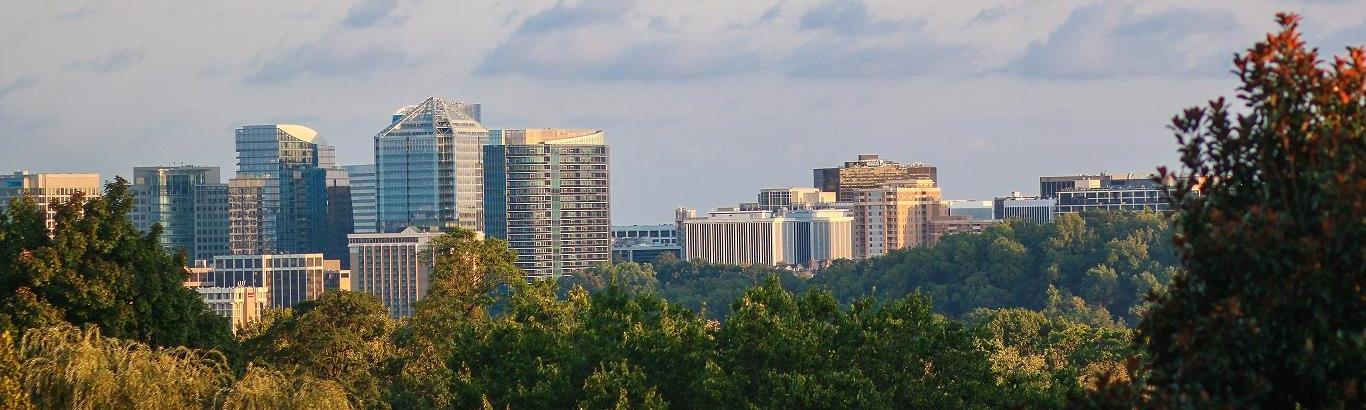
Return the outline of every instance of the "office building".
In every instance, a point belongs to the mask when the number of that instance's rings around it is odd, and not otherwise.
[[[246,325],[260,320],[262,314],[270,305],[269,289],[265,287],[233,286],[235,287],[193,287],[211,311],[228,319],[231,324],[231,329],[234,334]]]
[[[944,217],[936,218],[931,220],[931,227],[930,246],[937,244],[944,236],[954,234],[977,234],[982,232],[994,225],[1003,221],[991,219],[976,219],[963,215],[949,215]]]
[[[133,208],[129,215],[136,228],[146,233],[154,225],[159,223],[162,228],[160,242],[171,252],[187,252],[187,262],[210,259],[214,256],[226,254],[228,216],[226,210],[226,186],[221,181],[219,168],[203,166],[154,166],[134,168],[131,190],[133,194]]]
[[[814,169],[814,187],[826,192],[836,192],[837,202],[849,202],[853,200],[853,190],[879,187],[889,182],[925,179],[937,182],[937,167],[921,163],[904,164],[880,159],[876,154],[859,154],[858,160],[845,162],[842,167]]]
[[[531,278],[542,279],[569,274],[611,260],[609,165],[609,153],[602,130],[528,129],[524,130],[497,130],[490,132],[491,144],[485,147],[484,178],[486,233],[493,237],[505,239],[518,255],[517,263]]]
[[[319,253],[304,254],[242,255],[225,255],[213,257],[213,270],[209,277],[213,287],[266,287],[269,291],[270,308],[289,308],[300,302],[319,298],[326,289],[326,268],[323,254]]]
[[[100,196],[102,191],[99,174],[89,173],[32,173],[22,171],[7,175],[0,175],[0,212],[6,211],[12,199],[30,197],[38,207],[46,210],[46,225],[49,230],[55,229],[56,206],[68,202],[74,194],[81,193],[86,200]]]
[[[993,202],[993,209],[994,219],[1002,220],[1011,219],[1018,219],[1039,222],[1052,222],[1054,215],[1054,210],[1057,200],[1053,198],[1042,198],[1030,196],[1026,196],[1019,192],[1012,192],[1009,196],[996,198]],[[1078,182],[1088,184],[1094,182],[1090,180],[1082,180]]]
[[[348,237],[351,269],[350,284],[353,291],[368,293],[378,297],[392,316],[396,318],[409,316],[413,313],[414,305],[428,292],[432,261],[423,259],[422,253],[428,249],[430,240],[442,234],[435,232],[426,232],[410,227],[399,233],[379,233],[353,234]]]
[[[1147,210],[1161,212],[1168,212],[1172,210],[1165,188],[1156,184],[1148,185],[1136,184],[1128,187],[1117,186],[1102,188],[1077,188],[1058,191],[1057,196],[1055,214],[1075,213],[1091,211],[1142,211]]]
[[[961,216],[977,220],[990,220],[995,219],[994,214],[993,201],[988,200],[984,201],[980,200],[947,200],[948,215],[953,216]]]
[[[836,192],[825,192],[817,188],[797,187],[788,187],[786,188],[768,188],[760,190],[754,208],[768,210],[777,212],[792,209],[807,209],[816,208],[828,204],[836,203]]]
[[[861,259],[882,255],[897,249],[928,245],[931,241],[931,220],[947,215],[940,190],[931,179],[916,179],[907,181],[890,183],[880,187],[852,190],[850,203],[854,216],[854,235],[853,257]]]
[[[1097,175],[1044,176],[1039,177],[1040,185],[1040,193],[1038,197],[1044,199],[1057,198],[1059,191],[1077,189],[1084,189],[1118,187],[1155,186],[1160,185],[1153,181],[1155,175],[1151,173],[1133,173],[1115,174],[1101,173]]]
[[[361,165],[349,165],[344,167],[350,179],[351,199],[353,225],[355,233],[373,233],[378,232],[376,201],[376,176],[374,164],[365,164]]]
[[[613,226],[611,231],[612,241],[612,263],[624,262],[655,263],[665,254],[669,254],[676,258],[682,259],[682,249],[678,239],[677,225],[666,224],[664,225],[641,225]]]
[[[483,231],[482,147],[488,143],[489,131],[476,120],[478,108],[462,103],[448,101],[438,97],[430,97],[418,104],[402,107],[392,115],[390,124],[375,135],[374,142],[378,232],[398,232],[410,226],[439,229],[454,227]]]
[[[341,269],[345,269],[349,267],[347,235],[354,233],[353,207],[349,173],[342,167],[333,166],[325,169],[325,189],[327,205],[323,241],[324,246],[321,250],[328,259],[340,261]]]
[[[790,211],[779,217],[766,210],[741,210],[734,208],[721,208],[703,217],[694,217],[682,221],[685,242],[684,251],[687,260],[700,259],[714,263],[747,266],[755,265],[817,267],[835,259],[852,257],[851,233],[853,220],[844,210],[834,209]]]
[[[232,254],[243,255],[321,252],[333,260],[342,257],[339,238],[350,232],[349,219],[349,191],[335,189],[345,178],[345,171],[335,166],[334,149],[312,129],[298,125],[276,124],[245,126],[236,130],[236,140],[238,169],[235,177],[229,181],[229,243]],[[328,213],[334,210],[348,214],[342,218],[331,218]],[[347,203],[336,203],[343,198]]]

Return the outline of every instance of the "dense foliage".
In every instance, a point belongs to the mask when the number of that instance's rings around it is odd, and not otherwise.
[[[1327,65],[1299,39],[1297,15],[1280,15],[1281,30],[1235,58],[1244,108],[1234,110],[1222,98],[1174,118],[1172,127],[1182,145],[1179,183],[1172,191],[1178,211],[1176,243],[1188,273],[1177,277],[1167,292],[1160,294],[1139,327],[1142,342],[1149,354],[1146,396],[1157,406],[1312,408],[1366,407],[1366,257],[1366,52],[1356,47]]]

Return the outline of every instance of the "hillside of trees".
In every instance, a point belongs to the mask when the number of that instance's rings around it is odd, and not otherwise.
[[[361,293],[331,292],[287,310],[275,311],[235,335],[184,285],[183,257],[168,254],[157,242],[158,230],[138,234],[127,217],[131,197],[125,180],[111,182],[102,198],[62,205],[51,237],[43,228],[43,211],[21,200],[0,217],[0,408],[203,408],[208,409],[315,408],[1360,408],[1366,405],[1366,291],[1366,52],[1356,48],[1326,64],[1299,39],[1297,16],[1280,15],[1281,29],[1236,58],[1241,109],[1219,99],[1173,118],[1182,169],[1160,171],[1178,182],[1170,189],[1174,216],[1099,214],[1063,218],[1053,224],[1009,223],[981,235],[949,237],[933,248],[913,249],[862,262],[843,262],[807,280],[767,268],[740,268],[681,261],[599,267],[569,283],[525,282],[506,243],[457,230],[433,240],[431,289],[411,317],[392,321],[377,298]]]

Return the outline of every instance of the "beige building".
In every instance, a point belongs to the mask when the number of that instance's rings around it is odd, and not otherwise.
[[[422,259],[421,253],[426,250],[431,239],[441,235],[437,232],[424,232],[411,227],[397,233],[348,234],[351,274],[348,285],[355,291],[369,293],[378,297],[394,318],[410,316],[417,301],[424,297],[429,288],[429,276],[432,264]]]
[[[927,245],[932,242],[931,220],[948,215],[941,196],[941,192],[932,179],[916,179],[887,183],[882,187],[853,190],[849,206],[854,213],[853,246],[854,257],[860,259],[881,255],[897,249]]]
[[[930,227],[931,233],[929,245],[932,246],[938,243],[941,238],[946,235],[962,233],[980,233],[992,226],[1002,221],[1000,220],[985,219],[987,220],[977,219],[962,215],[950,215],[932,219]]]
[[[265,287],[195,287],[194,290],[199,293],[206,305],[218,315],[228,318],[235,333],[247,324],[260,320],[262,314],[270,305],[269,289]]]
[[[11,199],[27,196],[33,199],[36,205],[47,210],[46,226],[50,230],[55,228],[54,218],[56,213],[55,206],[65,203],[75,194],[82,193],[88,199],[101,196],[102,184],[98,173],[31,173],[24,171],[8,175],[0,175],[0,211],[7,211]]]
[[[836,192],[824,192],[817,188],[803,187],[788,187],[786,188],[771,188],[761,189],[757,196],[757,208],[773,211],[779,211],[787,209],[804,209],[817,207],[823,204],[832,204],[836,202]]]
[[[226,255],[213,257],[213,272],[209,274],[213,287],[264,287],[269,289],[269,306],[275,308],[289,308],[300,302],[318,299],[327,289],[327,266],[322,253],[305,254],[247,255]]]

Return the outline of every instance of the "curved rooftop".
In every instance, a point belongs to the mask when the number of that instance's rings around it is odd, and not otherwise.
[[[326,144],[326,141],[320,137],[316,131],[306,126],[290,124],[277,124],[276,127],[281,130],[300,140],[317,145],[321,145]]]

